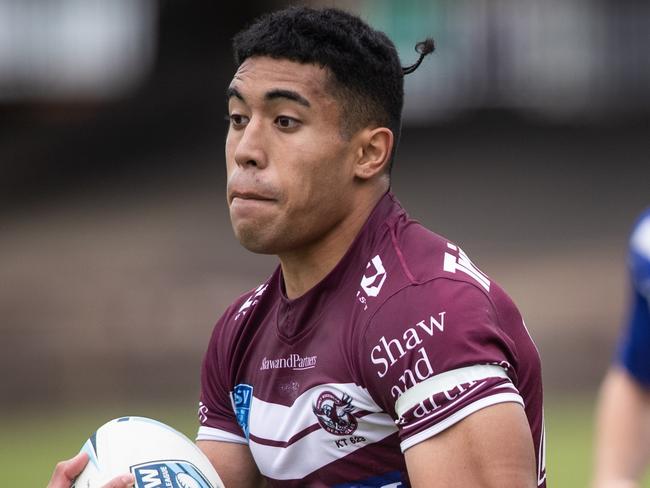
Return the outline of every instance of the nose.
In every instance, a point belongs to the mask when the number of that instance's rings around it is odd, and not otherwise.
[[[247,125],[242,129],[236,142],[234,153],[234,159],[237,165],[241,167],[255,167],[262,170],[267,164],[267,156],[264,147],[264,135],[263,130],[259,123],[252,118]]]

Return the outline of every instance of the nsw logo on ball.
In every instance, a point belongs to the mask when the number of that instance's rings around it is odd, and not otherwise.
[[[186,461],[174,460],[168,460],[164,461],[158,461],[137,465],[131,468],[136,480],[135,487],[140,488],[212,488],[212,485],[194,465]]]

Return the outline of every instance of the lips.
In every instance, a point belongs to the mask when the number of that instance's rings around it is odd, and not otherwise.
[[[227,201],[230,206],[234,202],[239,205],[244,204],[268,203],[277,202],[279,193],[275,187],[271,184],[266,182],[260,178],[256,178],[241,172],[236,172],[232,175],[229,175],[229,179],[227,183]]]
[[[231,204],[235,198],[239,198],[245,200],[270,201],[276,200],[269,196],[262,194],[254,192],[248,191],[232,191],[230,195],[230,200]]]

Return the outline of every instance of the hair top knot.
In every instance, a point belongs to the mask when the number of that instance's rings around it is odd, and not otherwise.
[[[425,40],[417,43],[415,49],[420,55],[419,59],[412,65],[407,67],[403,67],[402,70],[403,75],[409,74],[415,71],[420,65],[424,57],[431,53],[435,51],[435,41],[431,38],[426,38]]]

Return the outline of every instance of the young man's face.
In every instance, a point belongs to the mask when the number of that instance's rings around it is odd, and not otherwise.
[[[355,184],[353,170],[358,151],[354,136],[343,137],[341,129],[341,110],[339,103],[327,89],[328,71],[321,67],[265,57],[251,57],[242,62],[228,90],[230,123],[226,144],[226,154],[228,185],[227,196],[234,233],[244,246],[254,252],[276,254],[301,252],[335,231],[351,212]]]

